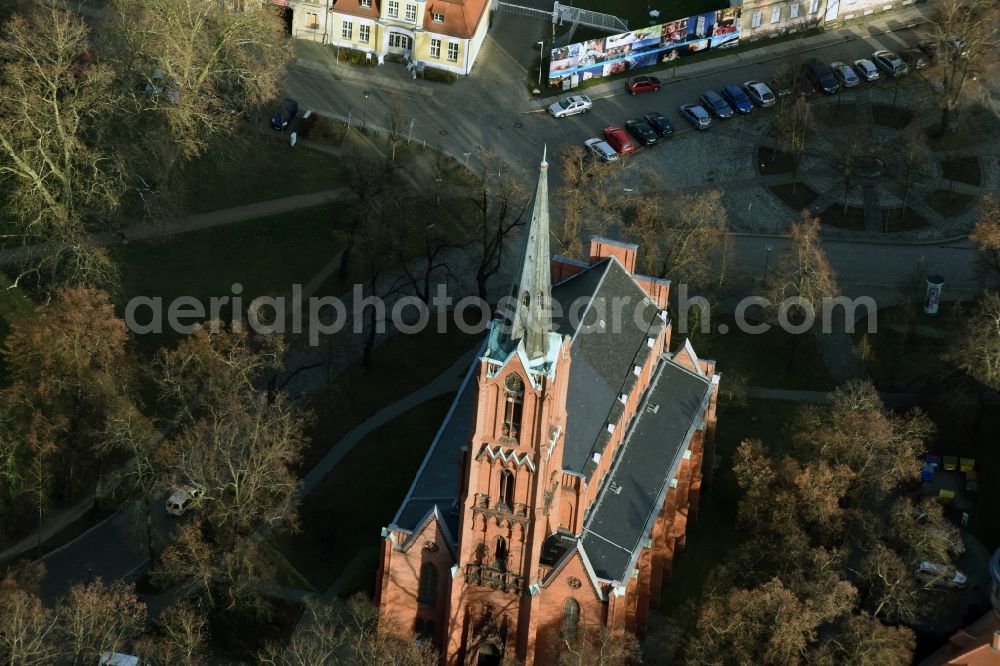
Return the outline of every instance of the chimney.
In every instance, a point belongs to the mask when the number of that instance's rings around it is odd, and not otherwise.
[[[993,634],[991,642],[991,648],[994,653],[1000,653],[1000,630],[996,630]]]

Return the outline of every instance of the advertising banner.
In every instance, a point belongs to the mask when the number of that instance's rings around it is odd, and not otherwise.
[[[737,45],[739,40],[740,7],[711,12],[618,34],[553,49],[550,54],[549,86],[557,86],[574,74],[578,74],[581,81],[651,66],[712,48],[725,48]]]

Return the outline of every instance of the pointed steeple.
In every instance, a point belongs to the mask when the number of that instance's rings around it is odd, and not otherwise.
[[[528,361],[546,357],[548,352],[549,334],[552,328],[551,315],[551,264],[549,238],[549,210],[548,199],[546,146],[543,153],[530,224],[526,235],[519,274],[511,293],[511,299],[517,299],[508,323],[511,341],[522,340]]]

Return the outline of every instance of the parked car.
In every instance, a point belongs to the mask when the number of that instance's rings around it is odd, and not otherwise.
[[[796,97],[811,97],[816,93],[816,89],[808,77],[802,74],[795,79],[793,91]]]
[[[859,59],[854,61],[854,67],[856,72],[861,79],[868,82],[874,81],[880,78],[880,75],[877,67],[871,60],[865,59]]]
[[[830,64],[830,67],[841,84],[846,88],[850,88],[859,85],[860,79],[852,67],[847,63],[840,61],[835,61]]]
[[[929,57],[919,49],[906,49],[899,54],[905,63],[912,69],[923,69],[930,66],[931,62]]]
[[[712,122],[711,117],[705,108],[696,104],[687,104],[679,107],[679,113],[685,119],[696,129],[701,130],[705,130],[709,128]]]
[[[743,88],[748,97],[757,105],[761,107],[766,108],[774,105],[777,100],[775,94],[769,86],[761,81],[752,80],[744,83]]]
[[[648,92],[653,92],[658,90],[663,86],[658,78],[651,76],[637,76],[627,79],[626,84],[626,88],[629,93],[634,95],[639,93]]]
[[[898,55],[893,52],[886,50],[881,50],[873,53],[871,59],[879,70],[888,76],[895,77],[903,76],[909,72],[909,67]]]
[[[729,105],[719,94],[711,90],[703,92],[699,99],[701,106],[707,109],[716,117],[721,119],[730,118],[734,115],[733,109]]]
[[[204,489],[194,486],[185,486],[173,492],[166,500],[166,512],[173,516],[182,516],[190,510],[203,498],[205,493]]]
[[[103,652],[100,656],[98,666],[140,666],[140,660],[138,656],[130,655],[122,653]]]
[[[619,156],[613,147],[607,142],[600,138],[592,138],[585,141],[584,144],[592,156],[601,161],[606,162],[610,162],[618,160]]]
[[[635,152],[636,147],[634,142],[630,139],[628,135],[621,127],[613,125],[605,128],[603,132],[605,139],[618,154],[627,154]]]
[[[960,589],[966,587],[967,583],[967,578],[965,574],[953,567],[946,565],[926,561],[921,563],[915,573],[916,577],[926,582],[927,587]]]
[[[578,114],[586,114],[592,107],[592,101],[588,96],[580,95],[575,95],[563,99],[550,105],[549,112],[554,118],[561,118]]]
[[[743,114],[747,114],[751,112],[753,108],[752,102],[743,90],[735,84],[726,84],[722,90],[721,95],[729,105],[739,113]]]
[[[673,133],[674,128],[671,121],[665,116],[658,112],[653,112],[645,115],[644,117],[646,121],[652,128],[656,132],[658,136],[662,137]]]
[[[645,146],[654,145],[657,141],[657,134],[649,124],[643,119],[634,118],[625,121],[625,127],[628,131],[641,145]]]
[[[821,90],[827,94],[834,94],[838,92],[840,87],[836,77],[830,67],[817,59],[813,58],[805,63],[803,67],[803,72],[813,86]]]
[[[791,76],[775,76],[774,78],[767,82],[767,86],[779,97],[786,97],[794,92],[795,84],[795,77]]]

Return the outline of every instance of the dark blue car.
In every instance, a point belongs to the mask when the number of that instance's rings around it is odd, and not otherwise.
[[[273,130],[281,131],[288,128],[297,115],[298,109],[298,105],[296,101],[286,97],[283,102],[283,106],[281,110],[275,112],[271,118],[271,126]]]
[[[722,97],[726,100],[728,104],[738,112],[742,114],[747,114],[751,112],[753,108],[752,102],[741,88],[734,84],[727,84],[722,91]]]

